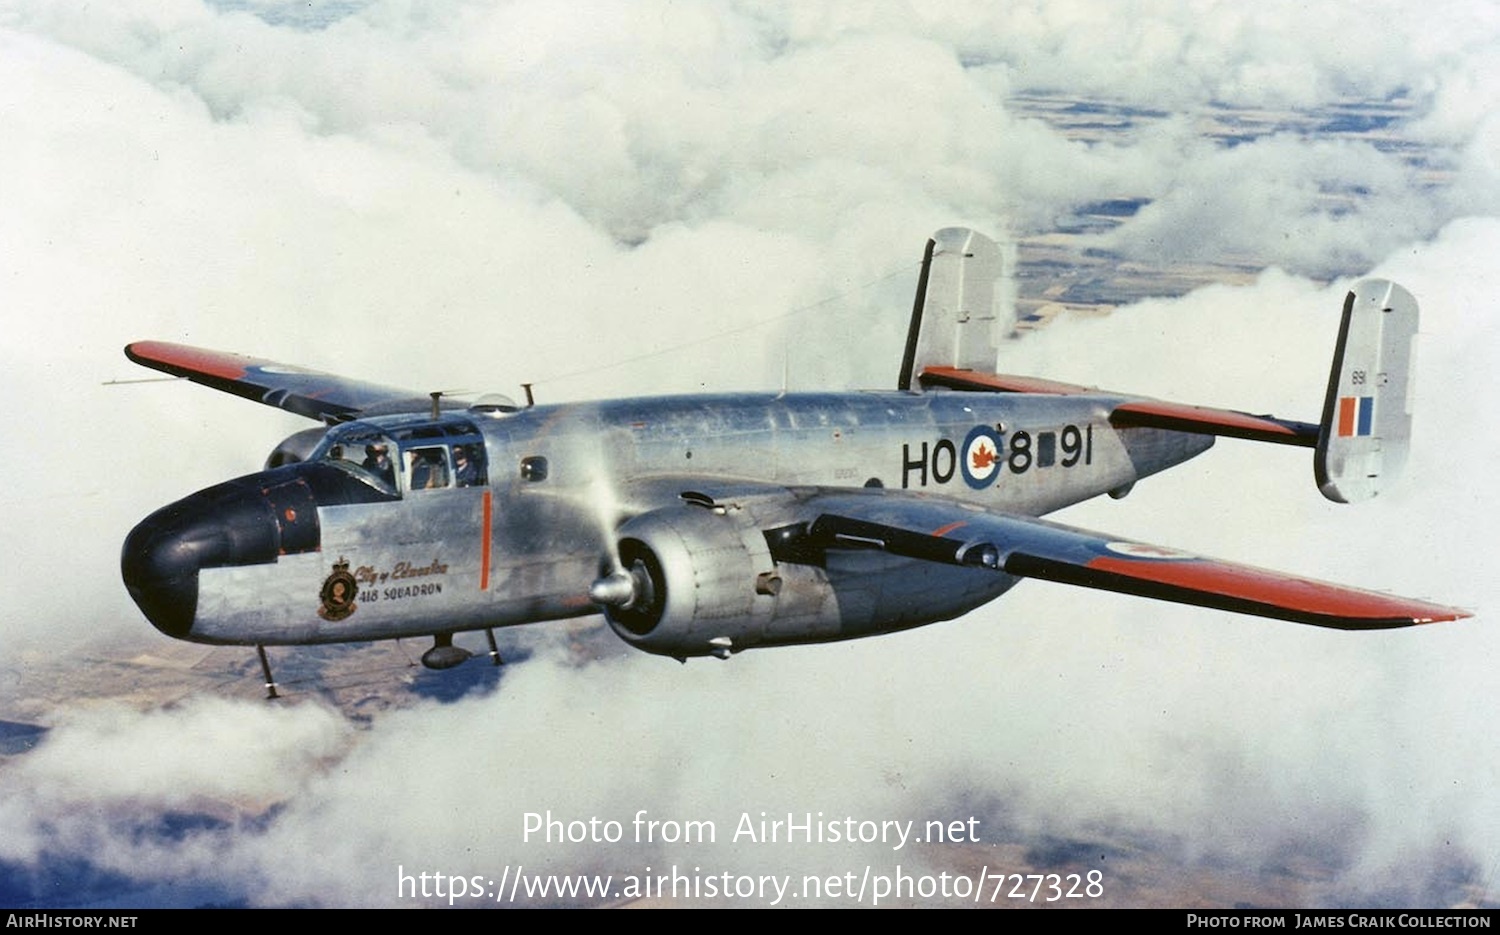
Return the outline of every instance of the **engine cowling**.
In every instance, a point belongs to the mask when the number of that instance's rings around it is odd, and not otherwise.
[[[615,632],[630,644],[645,651],[677,657],[729,654],[755,645],[833,638],[840,624],[837,599],[822,569],[776,564],[754,511],[742,505],[682,505],[649,512],[626,522],[618,531],[617,557],[591,590]]]
[[[885,549],[853,548],[822,528],[827,522],[808,520],[809,505],[792,496],[747,498],[729,504],[691,495],[680,504],[636,516],[618,528],[617,551],[589,591],[617,634],[637,649],[678,658],[708,655],[723,657],[751,647],[832,641],[895,631],[955,617],[995,597],[1016,580],[994,570],[998,559],[992,545],[960,546],[923,534],[899,534],[884,529]],[[837,529],[860,531],[860,523],[846,520]]]

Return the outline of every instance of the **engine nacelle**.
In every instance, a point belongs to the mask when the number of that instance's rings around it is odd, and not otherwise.
[[[614,631],[637,649],[677,657],[729,654],[756,645],[834,638],[840,619],[836,597],[821,569],[797,565],[776,565],[760,524],[748,507],[684,504],[640,515],[620,527],[617,546],[618,566],[595,584],[594,593]]]
[[[590,590],[617,635],[640,650],[679,658],[708,655],[723,657],[751,647],[833,641],[899,630],[955,617],[995,597],[1015,581],[977,560],[950,565],[881,551],[830,549],[803,554],[783,541],[790,531],[806,533],[808,522],[799,520],[799,506],[789,499],[768,498],[729,504],[689,502],[636,516],[618,529],[617,556]]]

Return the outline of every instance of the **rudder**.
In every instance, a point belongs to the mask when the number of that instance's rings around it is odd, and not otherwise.
[[[1354,502],[1378,495],[1385,482],[1398,477],[1408,454],[1411,423],[1415,345],[1419,316],[1418,305],[1411,293],[1396,283],[1384,280],[1364,280],[1355,285],[1346,299],[1323,410],[1314,464],[1317,483],[1325,497],[1336,502]]]
[[[1014,324],[1014,313],[1000,283],[1005,271],[1001,248],[987,236],[966,228],[946,228],[939,231],[928,241],[898,382],[898,390],[920,390],[915,378],[927,367],[945,367],[991,373],[997,365],[999,342]]]

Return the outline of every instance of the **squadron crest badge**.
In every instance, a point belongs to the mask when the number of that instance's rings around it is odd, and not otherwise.
[[[340,621],[352,615],[356,610],[357,581],[349,571],[349,563],[342,557],[333,567],[333,571],[323,582],[320,593],[321,606],[318,611],[320,617],[330,621]]]

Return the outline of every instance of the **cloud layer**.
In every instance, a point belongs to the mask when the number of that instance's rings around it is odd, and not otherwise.
[[[178,385],[99,386],[132,373],[118,347],[145,336],[239,350],[403,385],[482,392],[536,380],[545,399],[735,388],[885,386],[893,377],[921,238],[953,222],[1016,234],[1041,232],[1103,198],[1150,202],[1091,246],[1152,265],[1243,258],[1266,268],[1250,285],[1143,303],[1099,321],[1063,320],[1007,352],[1009,368],[1192,401],[1309,418],[1320,401],[1342,288],[1367,271],[1403,280],[1425,304],[1418,435],[1407,484],[1375,504],[1339,511],[1315,495],[1304,455],[1231,442],[1122,501],[1086,505],[1063,520],[1234,559],[1476,607],[1477,621],[1424,631],[1352,637],[1032,583],[965,620],[865,643],[760,653],[689,667],[630,655],[576,667],[543,636],[493,693],[448,704],[421,702],[360,727],[316,700],[270,708],[200,696],[170,708],[66,706],[45,713],[46,742],[4,765],[0,858],[17,881],[6,901],[56,903],[59,879],[159,903],[396,904],[396,866],[492,876],[509,864],[558,873],[696,864],[748,873],[841,871],[871,860],[929,867],[951,857],[886,849],[553,845],[522,841],[523,814],[714,820],[727,831],[743,811],[910,819],[982,817],[987,835],[1028,842],[1075,838],[1267,872],[1310,860],[1334,876],[1303,894],[1309,902],[1432,905],[1495,892],[1500,815],[1486,713],[1493,708],[1485,532],[1498,511],[1483,474],[1497,454],[1483,407],[1495,365],[1498,19],[1466,3],[1443,8],[1141,3],[1128,13],[1094,2],[965,6],[645,3],[213,4],[165,2],[122,5],[10,3],[0,17],[0,274],[9,329],[0,364],[15,471],[0,510],[25,540],[1,566],[9,669],[114,640],[151,639],[117,581],[118,542],[141,515],[189,491],[251,469],[300,420]],[[1017,110],[1012,96],[1034,90],[1110,103],[1131,125],[1091,143]],[[1291,108],[1311,118],[1226,141],[1224,116]],[[1349,128],[1334,119],[1347,101],[1394,101],[1390,127]],[[760,321],[769,324],[659,359],[653,353]]]

